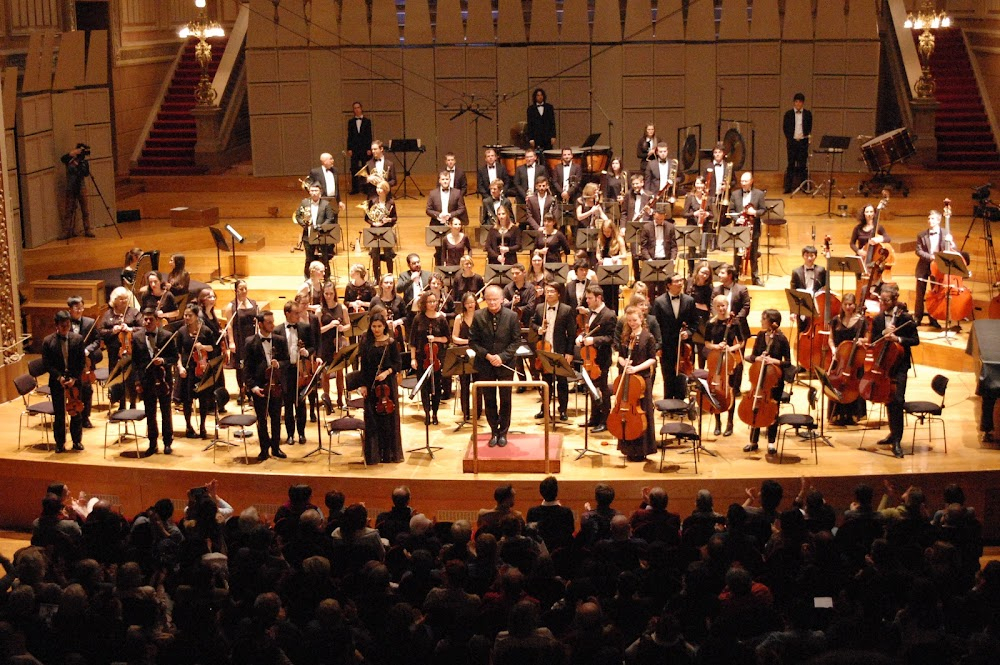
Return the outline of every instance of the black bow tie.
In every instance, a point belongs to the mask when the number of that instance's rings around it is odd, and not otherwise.
[[[555,306],[549,306],[548,309],[548,311],[556,311],[557,309],[557,307]]]
[[[665,164],[668,162],[665,160],[659,160],[659,163],[661,164]]]
[[[449,169],[446,170],[450,173],[452,173],[456,170],[451,168]]]
[[[671,296],[671,301],[675,301],[680,300],[680,295],[675,295],[677,296]]]
[[[928,233],[931,236],[938,235],[938,232],[936,231],[932,231]]]
[[[800,114],[803,112],[800,110],[796,110],[795,112],[796,114]]]
[[[272,340],[271,339],[270,337],[262,337],[261,339],[262,343],[265,343],[270,344]]]

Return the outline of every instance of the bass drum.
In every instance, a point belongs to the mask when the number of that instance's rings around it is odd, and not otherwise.
[[[916,152],[908,130],[905,126],[874,138],[861,146],[861,153],[866,165],[871,172],[885,171],[894,164],[912,156]]]

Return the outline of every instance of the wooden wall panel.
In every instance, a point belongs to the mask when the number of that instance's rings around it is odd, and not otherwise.
[[[622,38],[622,23],[620,19],[619,3],[615,0],[595,0],[594,20],[592,38],[594,43],[619,43]]]
[[[429,7],[425,2],[411,2],[406,4],[406,20],[404,24],[404,41],[408,46],[419,45],[425,45],[434,43],[434,37],[431,29]],[[456,40],[452,37],[447,37],[447,27],[442,33],[442,20],[448,20],[444,15],[447,9],[443,3],[438,3],[438,44],[447,44],[462,40]],[[389,43],[380,41],[377,43]]]
[[[514,44],[527,42],[527,31],[524,20],[521,4],[520,0],[498,0],[498,12],[496,26],[498,43]]]
[[[472,44],[492,43],[496,40],[490,0],[468,0],[467,11],[466,34],[467,43]]]
[[[531,44],[546,42],[555,42],[559,40],[558,27],[556,8],[554,0],[533,0],[532,5],[530,23],[528,34]]]
[[[82,31],[72,31],[62,34],[60,41],[59,57],[56,66],[56,71],[53,81],[53,90],[68,90],[83,84],[85,80],[86,52],[86,33]]]
[[[778,0],[754,0],[753,5],[752,21],[750,27],[750,38],[755,40],[760,39],[779,39],[781,35],[781,22],[779,12]]]
[[[312,3],[309,27],[309,39],[313,45],[326,47],[340,45],[340,25],[338,19],[338,3]]]
[[[371,0],[371,24],[370,37],[372,45],[399,45],[399,27],[394,0]]]
[[[846,37],[850,39],[870,39],[872,35],[877,33],[876,4],[865,0],[850,0],[847,20]]]
[[[813,40],[813,21],[811,8],[812,0],[786,0],[782,38],[786,40]]]
[[[661,0],[658,4],[657,22],[655,27],[656,39],[660,41],[678,41],[684,39],[685,27],[681,0]],[[711,30],[712,38],[714,38],[714,18]]]
[[[437,9],[435,41],[438,45],[449,44],[459,44],[464,43],[465,37],[459,0],[438,0]],[[409,3],[414,6],[426,6],[423,2]],[[407,10],[406,24],[409,29],[410,15]]]
[[[688,6],[688,14],[685,29],[685,39],[690,42],[701,41],[714,41],[716,37],[715,30],[714,3],[708,0],[696,0]],[[670,21],[676,21],[673,17]]]
[[[715,144],[715,127],[717,96],[715,44],[699,44],[689,46],[685,49],[686,73],[684,80],[685,124],[692,125],[699,123],[703,125],[702,137],[705,146]]]
[[[816,28],[815,35],[816,39],[842,39],[846,36],[847,28],[847,20],[844,12],[845,4],[838,2],[817,2]]]
[[[622,131],[623,125],[622,111],[624,102],[621,76],[604,76],[598,75],[594,77],[593,106],[591,110],[593,130],[603,133],[597,144],[610,146],[616,155],[621,155],[623,145],[628,145],[628,140],[623,141]],[[593,65],[594,72],[621,72],[623,65],[623,47],[616,46],[594,56]],[[608,116],[614,125],[608,129]]]
[[[722,5],[721,19],[719,27],[719,39],[724,40],[747,40],[750,35],[746,0],[722,0]]]
[[[626,0],[626,13],[624,27],[624,41],[643,41],[652,39],[654,35],[654,26],[652,22],[652,8],[650,0]],[[680,0],[661,0],[659,5],[661,13],[667,5],[680,5]],[[612,11],[617,11],[618,3],[612,3]]]
[[[781,119],[775,107],[765,109],[751,109],[747,115],[753,124],[743,131],[745,140],[749,151],[752,143],[754,152],[754,161],[753,168],[759,171],[768,170],[777,170],[781,154],[784,153],[783,136],[781,129]],[[751,168],[748,154],[748,159],[745,169]]]
[[[314,159],[323,152],[329,152],[337,156],[340,150],[346,149],[346,127],[347,117],[353,115],[349,109],[354,100],[345,100],[342,95],[340,60],[334,52],[323,50],[311,50],[308,52],[310,77],[308,94],[310,103],[313,109],[323,109],[323,112],[313,113],[311,131],[313,143],[311,149]],[[331,120],[338,116],[337,110],[342,110],[339,123]]]
[[[682,75],[685,71],[685,47],[681,44],[663,44],[661,45],[650,45],[645,47],[643,56],[647,57],[652,53],[654,60],[654,70],[657,75]]]
[[[89,32],[90,37],[87,55],[86,80],[87,85],[106,85],[108,81],[108,51],[107,46],[108,32],[103,30]]]
[[[590,29],[588,21],[588,0],[564,0],[562,6],[562,20],[559,37],[563,43],[571,43],[590,42]]]
[[[22,0],[7,3],[8,21],[13,34],[22,34],[27,31],[43,28],[54,29],[60,27],[60,9],[58,0]]]
[[[343,26],[350,26],[347,30],[341,31],[341,43],[346,45],[359,46],[364,46],[371,43],[368,24],[367,8],[365,0],[342,0],[342,9],[341,22]]]
[[[315,164],[316,156],[303,148],[312,144],[311,135],[311,118],[308,112],[300,115],[286,114],[281,116],[281,128],[280,132],[281,152],[283,165],[282,173],[307,174]]]
[[[738,43],[719,43],[717,47],[716,58],[717,56],[717,70],[720,76],[730,74],[746,74],[749,68],[750,52],[750,45],[746,42],[740,42]]]

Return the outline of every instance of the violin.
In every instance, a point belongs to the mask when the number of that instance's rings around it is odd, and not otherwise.
[[[297,387],[302,388],[308,385],[316,368],[312,357],[306,356],[308,357],[300,357],[297,362]]]
[[[153,365],[152,370],[154,378],[153,388],[154,386],[154,392],[157,397],[166,397],[170,395],[172,391],[172,387],[166,365]]]
[[[730,374],[737,364],[743,362],[742,356],[738,350],[730,351],[726,348],[717,348],[709,351],[706,364],[710,393],[719,405],[717,409],[708,398],[703,395],[701,399],[701,406],[703,410],[713,413],[721,413],[729,410],[733,403],[732,387],[729,383]],[[730,328],[735,317],[731,314],[726,324],[722,342],[726,346]]]
[[[542,324],[538,330],[538,340],[536,343],[536,351],[552,352],[552,345],[545,340],[548,322],[543,313]],[[543,368],[542,365],[542,358],[540,352],[535,356],[534,365],[536,371],[541,372]]]
[[[121,354],[126,355],[130,352],[132,345],[133,333],[131,327],[127,327],[119,332],[117,336],[122,349]],[[120,324],[124,324],[125,313],[122,313]]]
[[[265,382],[266,384],[265,391],[269,397],[280,398],[283,392],[280,377],[280,368],[268,367],[265,371]]]
[[[616,438],[623,440],[633,440],[642,437],[647,427],[647,416],[642,406],[642,401],[645,394],[646,382],[639,374],[626,372],[631,365],[631,358],[637,337],[633,335],[628,350],[628,357],[625,366],[614,382],[615,404],[608,417],[607,422],[608,431]]]
[[[912,319],[897,328],[891,333],[885,333],[869,347],[873,350],[874,361],[871,368],[865,372],[859,383],[859,392],[861,397],[873,402],[887,404],[892,398],[894,391],[894,383],[891,377],[892,370],[905,353],[905,349],[901,343],[888,340],[887,335],[893,334],[907,325],[913,323]]]
[[[433,371],[437,372],[442,369],[442,365],[438,348],[439,344],[436,342],[432,342],[428,341],[423,347],[424,357],[424,368],[433,367]]]
[[[193,346],[192,350],[192,354],[195,361],[195,376],[198,378],[202,378],[207,371],[208,365],[208,350],[203,348],[199,349]]]
[[[595,345],[588,346],[581,344],[580,351],[580,355],[584,369],[593,380],[600,377],[603,372],[597,362],[597,350]],[[581,313],[578,317],[578,322],[582,320],[583,322],[581,338],[586,338],[589,334],[589,316]]]
[[[932,261],[931,266],[932,287],[927,294],[925,302],[927,313],[935,319],[949,322],[962,320],[971,316],[974,308],[971,290],[965,286],[962,275],[944,275],[939,269],[936,261]],[[957,249],[952,239],[950,227],[951,209],[951,200],[944,198],[943,216],[946,223],[939,250],[953,252]]]
[[[92,360],[88,354],[85,354],[85,358],[84,369],[81,375],[80,381],[85,385],[93,385],[96,381],[96,374],[94,369]],[[82,345],[85,348],[90,337],[98,326],[95,320],[94,326],[93,324],[85,337],[84,337]]]
[[[675,369],[675,374],[689,376],[693,373],[694,365],[693,361],[694,355],[694,347],[691,341],[684,338],[683,333],[688,330],[687,323],[683,324],[678,338],[677,361]]]
[[[766,333],[768,340],[764,353],[759,356],[753,364],[750,370],[750,380],[754,387],[753,391],[746,394],[742,399],[738,408],[738,414],[741,420],[750,426],[758,428],[767,427],[773,424],[777,418],[779,407],[777,400],[773,397],[773,390],[782,382],[782,372],[780,366],[767,362],[774,337],[774,326],[770,331]]]
[[[861,343],[864,327],[860,325],[853,341],[846,340],[840,343],[836,349],[828,371],[828,380],[835,393],[830,396],[834,401],[845,404],[851,404],[860,397],[859,385],[865,371],[864,365],[867,351]]]
[[[375,401],[375,410],[378,415],[391,415],[394,411],[396,406],[391,397],[391,388],[387,383],[382,382],[374,387]]]
[[[74,417],[83,413],[85,405],[81,398],[81,392],[78,385],[75,383],[69,387],[63,384],[65,399],[65,410],[67,415]]]

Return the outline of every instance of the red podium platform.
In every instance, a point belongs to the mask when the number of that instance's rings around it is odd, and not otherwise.
[[[491,448],[487,445],[491,435],[487,432],[478,434],[479,473],[546,473],[544,454],[544,436],[540,434],[508,434],[508,446]],[[561,468],[562,435],[549,433],[549,473],[559,473]],[[463,473],[474,473],[473,445],[471,439],[463,460]]]

